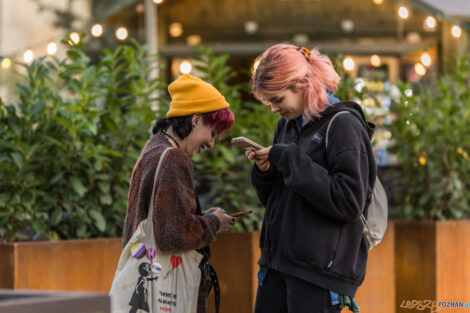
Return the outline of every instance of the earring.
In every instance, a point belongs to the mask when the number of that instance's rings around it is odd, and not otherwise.
[[[195,125],[192,125],[192,128],[195,128]]]

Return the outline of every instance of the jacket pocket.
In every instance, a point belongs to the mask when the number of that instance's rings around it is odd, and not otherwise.
[[[320,268],[326,268],[333,254],[335,254],[339,233],[340,225],[331,221],[330,219],[312,210],[311,211],[306,208],[298,208],[289,210],[289,214],[284,217],[282,231],[279,237],[281,244],[280,251],[293,260]]]
[[[326,269],[333,273],[357,282],[361,282],[364,278],[368,254],[367,245],[362,235],[362,225],[360,220],[353,223],[346,224],[342,227],[340,236],[336,246],[336,250],[333,255],[331,265]]]

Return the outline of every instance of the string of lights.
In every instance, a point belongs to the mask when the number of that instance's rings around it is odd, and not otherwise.
[[[423,21],[423,30],[427,32],[432,32],[436,31],[438,25],[438,21],[451,24],[450,35],[457,39],[462,37],[463,29],[470,30],[470,24],[452,17],[446,15],[437,9],[420,0],[409,0],[409,3],[413,9],[428,14]],[[58,52],[58,47],[54,40],[50,40],[36,44],[25,49],[23,53],[23,61],[30,64],[34,59],[34,55],[33,48],[41,46],[42,47],[48,42],[46,49],[47,55],[54,55]],[[417,73],[426,73],[426,68],[432,65],[431,56],[425,52],[421,57],[421,62],[415,68]],[[401,4],[402,1],[396,0],[397,4],[397,13],[400,18],[405,21],[411,17],[411,8]],[[129,31],[126,27],[122,26],[115,29],[115,36],[119,41],[123,41],[127,39],[129,35]],[[91,26],[90,31],[91,35],[96,38],[100,37],[104,34],[105,30],[101,24],[98,23]],[[182,27],[180,23],[174,23],[169,26],[169,33],[174,37],[182,36]],[[355,68],[355,62],[352,57],[346,56],[343,60],[343,68],[347,71],[353,71]],[[3,59],[0,66],[4,69],[10,68],[12,64],[12,59],[20,53]],[[185,73],[191,70],[191,63],[185,59],[181,64],[180,70]],[[70,40],[76,45],[80,40],[80,36],[76,31],[69,34]],[[372,54],[370,63],[375,66],[380,66],[381,63],[380,56]],[[377,5],[382,5],[385,0],[371,0]],[[158,5],[162,4],[164,0],[152,0],[154,4]],[[199,36],[195,39],[198,43],[201,41]]]
[[[58,51],[59,48],[57,42],[61,40],[55,37],[53,38],[49,38],[40,42],[30,45],[22,52],[22,61],[26,63],[31,63],[34,59],[34,52],[42,48],[47,44],[46,51],[47,55],[55,55]],[[4,57],[1,63],[1,68],[6,70],[10,68],[13,64],[13,60],[17,58],[21,53],[20,51],[9,54],[11,55]],[[96,38],[101,37],[104,33],[104,27],[100,23],[96,23],[90,27],[89,31],[92,36]],[[129,37],[129,32],[127,28],[123,26],[121,26],[115,29],[115,37],[120,41],[124,41]],[[68,36],[70,39],[70,44],[78,44],[81,40],[79,32],[71,32]],[[152,0],[153,3],[157,5],[162,4],[164,0]]]

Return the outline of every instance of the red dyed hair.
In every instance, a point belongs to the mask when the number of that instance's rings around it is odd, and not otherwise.
[[[322,55],[318,50],[314,49],[310,51],[310,56],[307,58],[296,46],[288,44],[277,44],[266,50],[259,58],[260,62],[252,78],[252,91],[254,95],[259,101],[263,102],[263,97],[259,94],[277,94],[287,89],[298,90],[303,93],[305,101],[304,111],[310,115],[317,116],[325,109],[328,99],[327,91],[336,92],[340,78],[335,70],[331,61],[326,55]]]
[[[203,118],[203,123],[212,127],[219,133],[222,134],[226,131],[232,127],[235,118],[233,113],[227,108],[220,110],[216,111],[202,114]]]

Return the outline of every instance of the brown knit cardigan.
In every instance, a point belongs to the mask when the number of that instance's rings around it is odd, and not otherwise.
[[[216,235],[220,225],[219,219],[210,210],[202,214],[200,206],[193,186],[193,171],[191,161],[187,155],[180,149],[174,148],[167,152],[161,166],[155,192],[154,211],[154,230],[156,242],[162,251],[182,251],[195,249],[204,255],[203,262],[207,262],[210,256],[209,244],[216,239]],[[137,161],[132,173],[128,197],[128,203],[123,235],[123,247],[127,244],[140,222],[146,218],[150,202],[156,168],[161,155],[166,148],[172,146],[165,137],[157,134],[152,136],[147,142]],[[202,270],[201,286],[199,290],[198,313],[205,313],[207,298],[211,285],[206,271]]]

